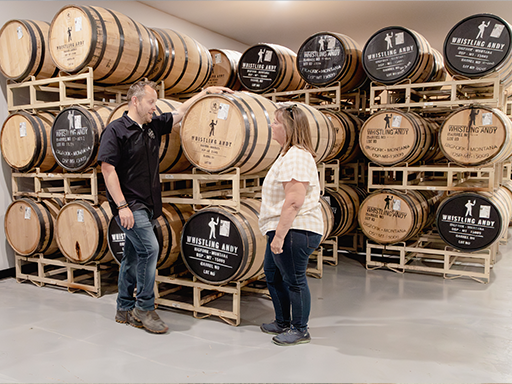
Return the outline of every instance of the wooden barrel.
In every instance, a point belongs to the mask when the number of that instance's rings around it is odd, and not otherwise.
[[[506,199],[508,200],[506,201],[512,202],[512,180],[505,180],[505,179],[501,181],[501,186],[503,190],[503,193],[507,195]],[[509,225],[512,224],[512,216],[511,214],[511,219],[509,223]],[[512,207],[510,207],[510,211],[512,212]]]
[[[365,235],[370,239],[378,243],[385,244],[391,244],[405,241],[410,239],[422,230],[432,224],[435,218],[435,211],[439,203],[440,196],[430,191],[408,191],[405,193],[388,189],[383,189],[372,193],[361,204],[358,215],[358,220],[360,227]]]
[[[322,110],[322,111],[332,123],[335,135],[335,141],[332,149],[328,156],[323,160],[326,162],[336,159],[342,164],[349,163],[357,158],[361,153],[359,145],[359,132],[363,123],[363,121],[358,117],[349,113],[341,111],[334,111]]]
[[[506,88],[512,84],[512,30],[509,23],[496,15],[488,14],[475,14],[460,21],[450,30],[445,39],[443,49],[443,54],[446,67],[451,76],[461,76],[469,78],[482,78],[499,76],[501,82]]]
[[[213,63],[213,67],[212,72],[205,86],[224,86],[236,91],[242,89],[242,86],[238,78],[237,73],[238,64],[242,53],[237,51],[225,49],[210,49],[209,51],[212,57]]]
[[[40,253],[47,255],[57,252],[58,248],[55,235],[55,230],[56,218],[62,205],[61,201],[57,199],[46,199],[39,201],[35,199],[27,197],[18,199],[12,202],[7,209],[5,213],[4,224],[6,239],[17,254],[24,256]]]
[[[414,83],[429,81],[431,75],[435,66],[433,53],[430,45],[426,39],[416,31],[399,26],[393,26],[381,29],[372,35],[366,43],[363,49],[363,66],[365,71],[370,79],[378,83],[387,84],[393,84],[401,81],[407,79]]]
[[[56,220],[56,234],[58,247],[62,253],[69,261],[80,264],[85,264],[91,262],[105,263],[112,260],[113,257],[108,248],[108,238],[107,233],[108,225],[112,215],[108,201],[103,197],[98,205],[94,205],[90,202],[83,200],[79,200],[73,201],[65,205],[60,211]]]
[[[487,248],[506,235],[511,216],[511,212],[508,207],[511,202],[507,203],[505,194],[485,192],[464,192],[454,194],[444,199],[437,210],[436,219],[436,224],[440,237],[448,244],[454,248],[467,252],[471,252]]]
[[[325,161],[332,152],[337,139],[335,129],[333,123],[326,115],[316,108],[303,103],[282,102],[284,103],[277,103],[278,107],[295,105],[295,106],[303,111],[308,119],[311,135],[312,144],[316,154],[315,160],[316,164]]]
[[[277,44],[258,44],[247,49],[240,58],[237,72],[238,77],[244,88],[252,92],[263,93],[274,89],[278,92],[302,89],[305,83],[299,74],[295,66],[296,54],[288,48]]]
[[[164,269],[170,267],[178,260],[180,251],[180,242],[183,226],[193,213],[192,205],[174,204],[163,204],[162,211],[162,215],[158,217],[153,228],[159,244],[159,254],[157,262],[157,269]],[[109,222],[108,231],[108,246],[115,260],[120,264],[122,260],[125,240],[125,234],[119,226],[113,216]]]
[[[57,163],[52,153],[50,136],[53,123],[55,118],[55,113],[48,111],[40,111],[33,114],[23,111],[18,111],[8,116],[3,125],[0,137],[0,144],[3,157],[9,166],[16,170],[23,172],[29,171],[35,168],[39,167],[42,172],[62,171]]]
[[[416,113],[392,109],[387,110],[382,110],[372,115],[366,120],[361,128],[359,135],[359,141],[360,147],[365,156],[373,162],[384,166],[399,165],[407,163],[410,165],[418,162],[427,156],[429,158],[435,155],[437,145],[433,121],[428,122]]]
[[[331,188],[325,188],[323,197],[329,204],[334,215],[334,219],[332,229],[330,236],[343,236],[356,228],[358,224],[357,218],[360,204],[367,195],[360,187],[344,184],[340,184],[338,190]]]
[[[102,132],[106,126],[106,122],[113,108],[106,106],[99,105],[90,110],[80,106],[75,106],[64,109],[55,118],[51,131],[51,146],[53,154],[58,164],[66,170],[73,172],[83,171],[89,167],[96,165],[96,160],[100,142],[100,137]]]
[[[49,23],[42,21],[17,19],[6,22],[0,31],[0,70],[5,77],[17,81],[21,81],[33,76],[38,79],[49,78],[57,75],[58,71],[50,56],[48,48],[48,37]]]
[[[342,92],[348,92],[356,89],[362,86],[367,80],[367,76],[362,65],[362,54],[360,46],[350,37],[339,33],[325,32],[319,32],[306,39],[302,44],[297,53],[296,64],[299,73],[306,83],[316,86],[328,86],[340,81]]]
[[[159,151],[159,173],[175,173],[182,172],[192,167],[190,163],[184,154],[181,146],[180,133],[180,128],[181,124],[174,126],[171,132],[171,134],[162,136]],[[181,103],[173,100],[161,99],[156,100],[156,110],[155,114],[158,116],[164,113],[175,111]],[[126,102],[121,104],[112,111],[107,121],[107,126],[111,122],[121,117],[124,112],[128,110],[128,103]]]
[[[474,166],[501,162],[509,158],[512,154],[512,123],[508,116],[499,109],[476,105],[470,105],[458,109],[448,116],[441,126],[439,136],[439,146],[448,160],[466,166]]]
[[[232,94],[213,94],[205,96],[195,101],[190,107],[182,120],[181,135],[181,144],[186,157],[194,166],[209,172],[220,172],[233,167],[239,167],[241,173],[257,173],[270,167],[280,154],[281,148],[279,144],[272,139],[271,123],[277,106],[269,99],[260,95],[243,92],[236,92]]]
[[[331,207],[329,199],[325,196],[321,196],[319,200],[322,214],[322,218],[324,223],[324,232],[321,239],[320,243],[323,243],[327,238],[331,236],[332,230],[333,232],[335,218],[334,213]]]
[[[54,17],[49,28],[49,48],[52,59],[60,70],[70,73],[75,73],[87,67],[93,67],[95,82],[103,84],[129,84],[148,76],[155,65],[158,55],[158,46],[155,36],[147,27],[119,12],[96,6],[90,6],[66,5]]]
[[[184,225],[181,240],[181,254],[185,264],[192,274],[202,281],[212,284],[222,284],[232,281],[241,281],[246,280],[262,272],[266,243],[266,238],[259,232],[258,219],[261,202],[254,199],[242,199],[240,212],[236,212],[228,207],[213,207],[205,208],[195,213]]]
[[[208,80],[211,74],[213,65],[211,56],[207,48],[195,40],[188,36],[170,29],[165,29],[155,28],[151,30],[157,38],[159,50],[157,63],[148,78],[156,82],[164,81],[165,91],[166,94],[190,93],[198,90],[204,86]]]

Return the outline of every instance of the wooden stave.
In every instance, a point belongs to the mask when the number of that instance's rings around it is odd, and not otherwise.
[[[30,37],[31,52],[30,57],[22,70],[15,73],[2,65],[3,59],[0,63],[0,72],[7,78],[17,81],[22,81],[32,76],[38,79],[50,78],[57,75],[58,70],[51,59],[48,48],[48,33],[50,24],[44,21],[37,20],[16,19],[6,22],[0,31],[0,42],[7,29],[11,27],[10,23],[17,23],[25,29]],[[11,45],[7,42],[0,43],[0,47],[7,47]],[[16,56],[19,58],[19,45]],[[16,41],[14,41],[14,46],[17,47]],[[0,54],[0,57],[4,56]]]
[[[359,145],[359,132],[363,122],[359,117],[343,111],[338,111],[322,110],[332,123],[335,134],[335,140],[331,151],[324,161],[328,162],[335,159],[339,160],[340,165],[349,163],[358,157],[361,153]]]
[[[271,119],[276,108],[275,104],[270,100],[259,95],[245,92],[236,92],[232,94],[222,94],[208,95],[199,99],[188,109],[182,121],[181,136],[182,147],[185,155],[192,165],[207,172],[220,172],[235,167],[239,167],[242,174],[256,173],[268,169],[279,156],[281,148],[276,142],[272,140]],[[228,103],[230,113],[236,113],[239,119],[230,126],[241,129],[244,138],[236,153],[221,165],[208,166],[201,162],[198,154],[191,149],[192,142],[190,133],[195,134],[190,128],[194,129],[200,122],[195,121],[195,108],[205,108],[205,103],[210,103],[217,100],[223,103]],[[258,147],[259,142],[253,139],[256,131],[258,139],[265,135],[261,142],[265,144],[263,149]]]
[[[159,46],[159,51],[163,51],[163,56],[160,69],[156,64],[153,71],[148,78],[153,81],[158,82],[164,81],[165,93],[169,95],[171,94],[192,93],[205,86],[213,70],[213,63],[211,55],[207,48],[189,36],[167,28],[152,28]],[[183,57],[183,62],[178,61]]]
[[[110,206],[106,198],[101,198],[97,206],[85,200],[75,200],[68,203],[61,208],[56,220],[56,231],[57,243],[60,251],[69,261],[79,264],[86,264],[90,262],[106,263],[112,260],[113,256],[108,246],[108,225],[112,216]],[[77,215],[78,211],[73,212],[74,209],[82,209],[84,213],[84,219],[83,224],[76,224],[78,221]],[[85,227],[87,224],[86,218],[94,218],[91,222],[95,231],[91,234]],[[86,246],[92,245],[88,254],[81,257],[84,247],[80,242]]]
[[[35,113],[31,113],[24,111],[18,111],[9,115],[4,122],[0,136],[0,145],[2,154],[4,159],[11,168],[21,172],[27,172],[39,167],[41,172],[59,172],[63,170],[56,161],[51,150],[51,128],[55,117],[55,113],[51,111],[38,111]],[[16,161],[13,154],[11,154],[11,150],[22,148],[27,149],[31,148],[25,143],[20,143],[24,140],[9,142],[7,136],[7,131],[15,130],[17,129],[10,126],[11,119],[16,119],[20,118],[31,124],[25,124],[30,128],[34,138],[34,142],[27,143],[33,147],[31,157],[24,161]],[[18,135],[14,135],[17,140]]]
[[[215,285],[222,285],[234,281],[243,281],[255,276],[262,272],[266,245],[266,238],[259,233],[258,218],[261,202],[255,199],[248,199],[242,198],[239,213],[228,207],[221,207],[223,206],[205,208],[192,215],[183,227],[181,238],[181,254],[184,264],[191,273],[200,280],[207,283]],[[229,277],[219,281],[213,281],[196,272],[191,266],[188,259],[183,244],[187,243],[182,239],[188,235],[188,230],[190,223],[199,216],[207,213],[215,213],[227,220],[238,230],[241,235],[244,247],[243,251],[242,260],[237,270],[232,273]]]
[[[209,51],[212,57],[213,66],[211,74],[205,86],[223,86],[231,89],[235,91],[238,91],[243,89],[237,74],[238,63],[242,54],[241,52],[227,49],[210,49]],[[214,58],[217,54],[223,62],[227,65],[218,66],[218,64]],[[220,75],[226,74],[225,80],[220,80],[217,73],[220,71],[215,69],[221,66]]]
[[[330,205],[328,201],[322,196],[321,196],[319,200],[321,210],[322,214],[322,218],[324,223],[324,232],[321,237],[320,244],[324,242],[328,237],[330,237],[334,227],[334,215]]]
[[[64,169],[71,172],[75,172],[82,171],[90,167],[97,167],[97,155],[99,148],[101,134],[106,127],[106,123],[112,111],[111,107],[104,105],[96,105],[93,110],[79,106],[68,107],[63,110],[55,117],[54,124],[52,125],[51,140],[51,146],[53,155],[55,158],[57,163]],[[62,118],[63,114],[71,110],[76,110],[86,116],[91,124],[91,128],[93,140],[92,149],[85,164],[75,167],[63,164],[62,160],[59,156],[58,150],[55,146],[54,141],[56,125],[58,121]]]
[[[119,12],[96,6],[89,6],[67,5],[57,12],[50,25],[49,36],[50,55],[58,68],[65,72],[75,73],[91,66],[94,70],[94,80],[99,84],[111,85],[118,84],[129,84],[147,76],[155,65],[158,54],[158,47],[156,38],[150,30],[142,24]],[[57,24],[60,26],[62,14],[69,12],[75,12],[88,22],[91,28],[90,41],[90,45],[85,58],[73,65],[65,66],[58,52],[54,52],[60,44]],[[121,46],[108,43],[108,38],[112,41],[121,42]],[[110,64],[113,60],[115,64]],[[133,67],[128,64],[133,63]]]
[[[62,206],[62,202],[58,199],[46,199],[38,201],[34,198],[28,197],[23,197],[15,200],[10,204],[6,211],[4,219],[4,226],[6,238],[9,244],[16,253],[23,256],[29,256],[37,253],[41,253],[45,255],[50,255],[55,253],[59,250],[56,239],[55,230],[56,218]],[[12,220],[12,212],[19,204],[24,204],[34,212],[37,217],[39,225],[38,231],[33,238],[34,244],[29,250],[17,243],[10,234],[10,226],[9,221]],[[23,226],[17,223],[14,229],[15,233],[29,234],[27,228],[23,229]],[[21,223],[25,222],[22,219]]]

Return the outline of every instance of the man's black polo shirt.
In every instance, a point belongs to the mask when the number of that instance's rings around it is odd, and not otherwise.
[[[128,116],[126,111],[122,117],[110,123],[102,133],[97,161],[109,163],[115,167],[125,199],[132,211],[147,208],[153,211],[153,218],[160,216],[162,212],[161,187],[159,176],[159,149],[162,135],[170,133],[173,125],[173,118],[172,113],[167,113],[154,117],[150,123],[144,124],[142,128]],[[114,216],[118,214],[117,207],[107,190],[107,196]]]

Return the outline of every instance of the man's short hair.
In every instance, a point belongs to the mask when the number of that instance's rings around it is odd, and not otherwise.
[[[156,91],[156,83],[152,81],[145,80],[141,80],[131,85],[127,93],[127,99],[130,104],[131,101],[133,96],[135,96],[140,100],[145,94],[145,87],[148,86]]]

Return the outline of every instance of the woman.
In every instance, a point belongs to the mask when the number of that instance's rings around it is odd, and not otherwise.
[[[314,151],[312,147],[310,130],[305,113],[296,106],[277,108],[272,126],[272,139],[277,141],[282,147],[281,154],[269,171],[264,180],[262,192],[262,203],[259,221],[260,231],[268,237],[264,265],[267,283],[275,311],[275,321],[260,326],[263,332],[276,335],[272,340],[279,345],[292,345],[309,342],[311,338],[307,328],[311,303],[311,298],[306,277],[306,272],[309,256],[318,247],[323,231],[323,220],[319,201],[320,195],[320,187]]]

